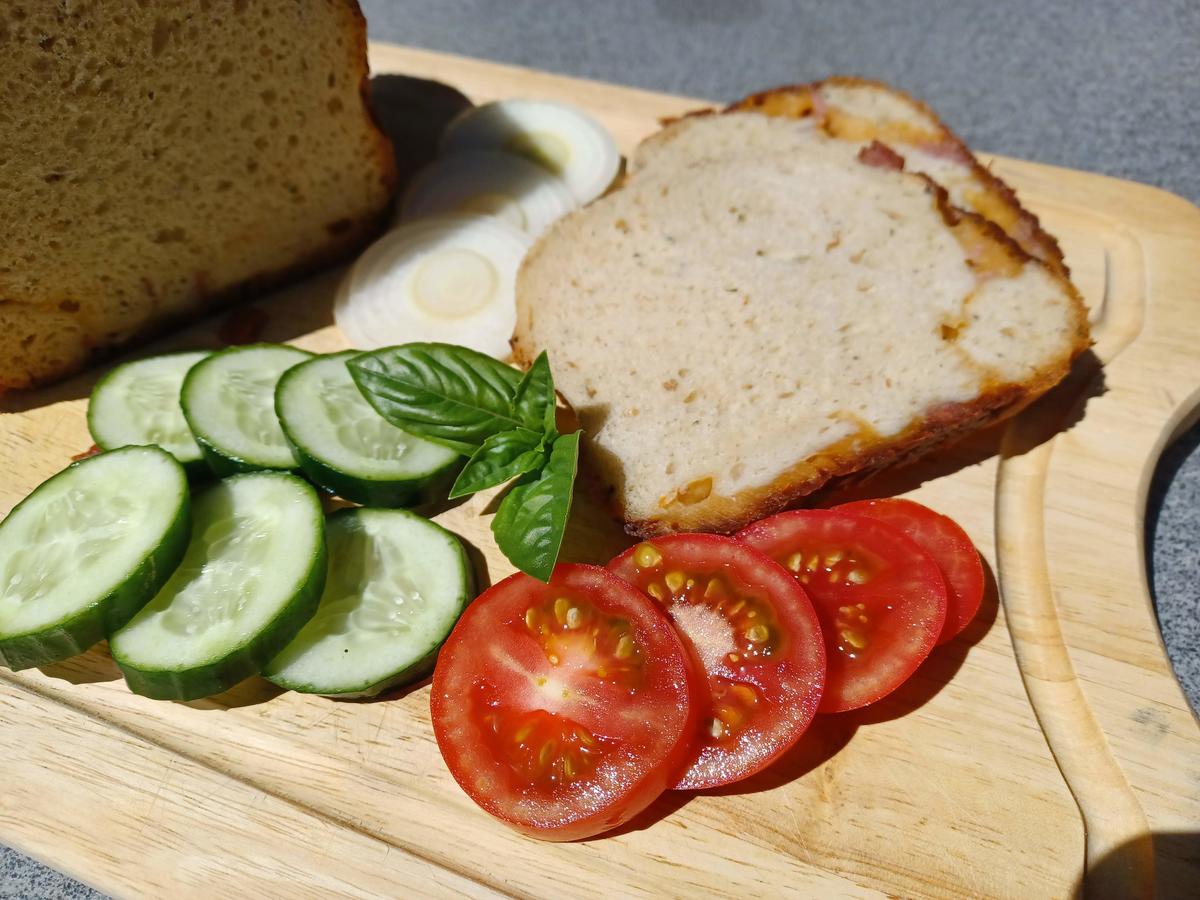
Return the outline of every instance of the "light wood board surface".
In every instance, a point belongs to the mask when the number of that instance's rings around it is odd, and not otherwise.
[[[1084,361],[1070,381],[1010,424],[870,486],[873,492],[905,492],[962,522],[989,563],[999,587],[965,636],[938,650],[900,692],[866,711],[819,719],[791,757],[733,790],[704,796],[669,794],[617,835],[558,846],[516,836],[478,810],[449,777],[432,739],[425,686],[375,702],[349,703],[280,692],[256,678],[219,697],[191,703],[160,703],[129,694],[103,645],[63,664],[0,677],[0,839],[115,895],[230,896],[818,896],[1061,897],[1088,888],[1095,896],[1192,895],[1200,881],[1200,728],[1170,671],[1149,599],[1142,539],[1147,484],[1160,451],[1200,404],[1200,210],[1144,185],[1000,158],[994,166],[1062,242],[1075,279],[1093,311],[1098,365]],[[559,98],[586,107],[609,127],[626,153],[664,117],[703,105],[695,101],[378,44],[372,48],[373,71],[436,79],[479,101],[508,96]],[[93,374],[0,405],[0,514],[91,443],[83,416]],[[345,346],[329,318],[336,271],[263,301],[271,315],[264,337],[327,352]],[[476,549],[481,575],[494,582],[511,571],[491,542],[482,495],[437,517]],[[563,558],[601,562],[626,543],[615,525],[580,501]],[[393,78],[378,95],[428,107],[429,88]],[[209,322],[152,347],[213,346],[218,322]]]

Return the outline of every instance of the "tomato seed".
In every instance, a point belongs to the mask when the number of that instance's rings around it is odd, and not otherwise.
[[[769,630],[765,625],[757,624],[750,628],[745,632],[745,636],[751,643],[763,643],[767,641],[770,635]]]
[[[840,633],[842,639],[856,649],[863,649],[866,645],[866,640],[862,635],[855,631],[848,629],[843,629]]]
[[[758,702],[758,697],[753,688],[745,684],[735,684],[730,686],[730,691],[747,706],[752,708],[757,706]]]
[[[658,550],[649,543],[642,543],[635,552],[634,559],[637,566],[641,568],[652,568],[658,566],[662,561],[662,557]]]
[[[722,706],[717,709],[717,718],[726,726],[728,730],[733,730],[743,721],[743,717],[741,713],[732,707],[728,706]]]
[[[666,574],[664,581],[673,595],[678,593],[683,588],[685,581],[685,575],[679,571],[673,571]]]
[[[623,635],[617,643],[614,655],[619,659],[627,659],[632,656],[634,649],[634,644],[631,638],[627,635]]]

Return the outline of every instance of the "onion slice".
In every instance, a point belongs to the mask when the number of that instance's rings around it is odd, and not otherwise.
[[[613,137],[603,125],[582,111],[572,106],[546,101],[513,100],[495,102],[467,110],[450,123],[443,138],[442,149],[449,154],[469,149],[493,149],[525,156],[562,178],[582,205],[603,194],[613,182],[620,168],[620,157]]]
[[[551,224],[578,206],[574,195],[564,181],[544,168],[522,157],[495,151],[471,150],[440,158],[421,171],[406,192],[399,217],[405,221],[438,214],[457,213],[494,216],[533,236],[539,235]]]
[[[501,359],[510,355],[509,341],[516,323],[515,286],[517,270],[532,240],[529,235],[492,216],[440,216],[405,224],[384,235],[361,255],[340,286],[334,305],[334,321],[353,346],[366,350],[403,343],[428,341],[460,344]]]

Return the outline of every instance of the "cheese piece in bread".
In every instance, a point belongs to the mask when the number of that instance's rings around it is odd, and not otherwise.
[[[646,536],[678,530],[732,531],[821,487],[827,480],[885,465],[1011,413],[1058,382],[1088,343],[1086,311],[1075,289],[1057,269],[1034,260],[990,221],[952,206],[945,191],[927,177],[897,169],[887,154],[831,137],[812,120],[737,112],[676,122],[658,140],[669,140],[673,129],[688,129],[688,140],[722,149],[717,153],[640,166],[622,188],[556,224],[535,244],[519,276],[515,357],[526,364],[547,349],[560,391],[575,408],[584,430],[587,456],[631,533]]]

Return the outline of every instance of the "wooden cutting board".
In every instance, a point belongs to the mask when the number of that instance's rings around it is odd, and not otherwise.
[[[1092,310],[1097,345],[1069,382],[1009,425],[872,485],[873,492],[905,492],[959,520],[982,550],[999,585],[966,635],[934,653],[908,685],[867,711],[819,719],[790,757],[735,789],[710,795],[668,794],[618,835],[558,846],[516,836],[477,809],[449,777],[431,736],[425,685],[375,702],[339,702],[282,692],[257,679],[203,702],[164,704],[129,694],[104,647],[46,669],[0,675],[0,839],[110,893],[219,897],[370,895],[704,896],[1067,896],[1079,891],[1086,872],[1095,895],[1191,895],[1200,881],[1200,728],[1170,671],[1149,598],[1143,542],[1145,492],[1159,452],[1200,408],[1200,209],[1149,186],[998,158],[993,165],[1061,240],[1076,280]],[[703,105],[696,101],[378,44],[372,50],[373,70],[436,79],[479,101],[508,96],[550,97],[582,105],[609,126],[626,152],[663,117]],[[8,399],[0,410],[0,513],[91,443],[83,418],[93,373],[36,395]],[[336,272],[262,302],[271,315],[265,337],[324,352],[345,346],[329,317]],[[385,115],[412,133],[413,165],[429,145],[429,128],[462,101],[447,88],[391,77],[376,82]],[[482,577],[494,582],[511,570],[490,542],[485,496],[437,516],[473,546]],[[600,562],[625,542],[616,526],[580,501],[563,558]],[[212,346],[217,324],[210,322],[155,347]]]

